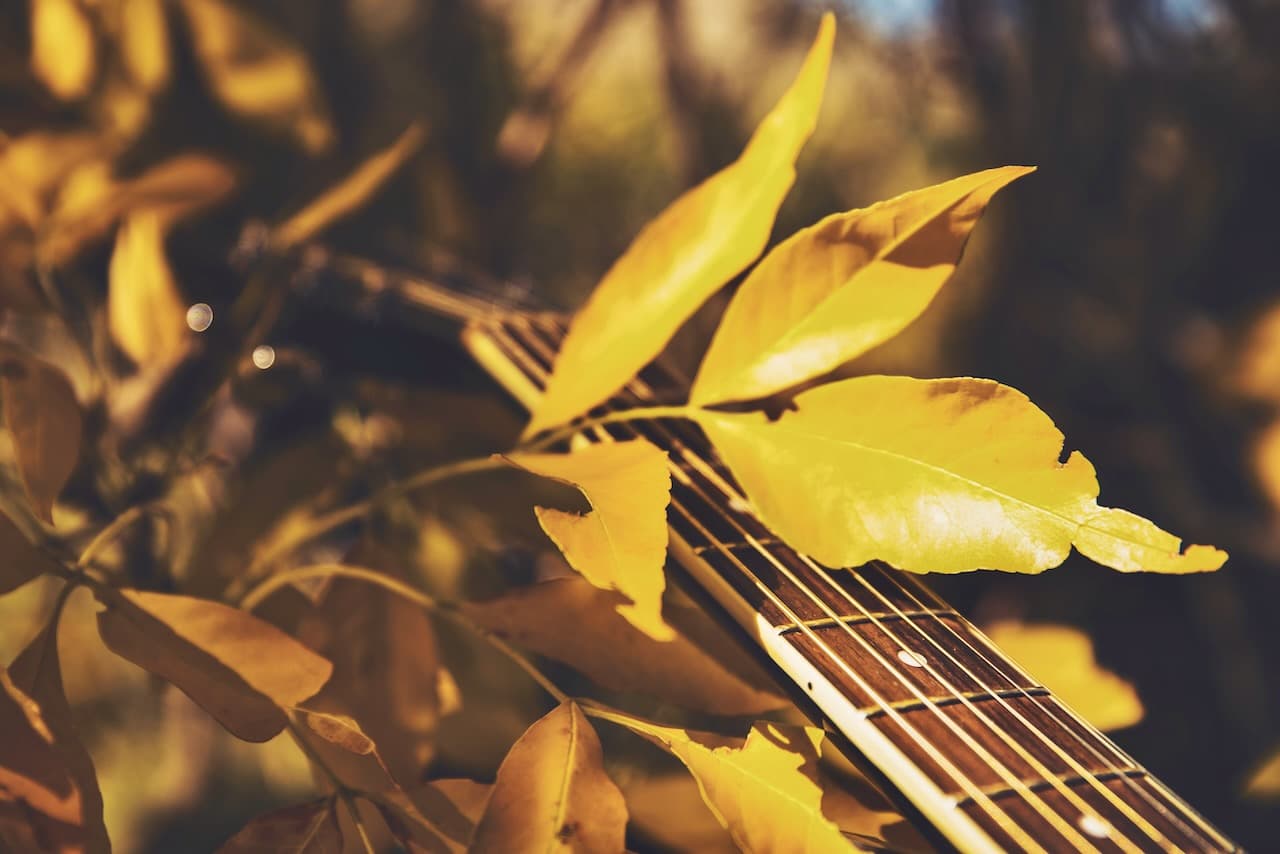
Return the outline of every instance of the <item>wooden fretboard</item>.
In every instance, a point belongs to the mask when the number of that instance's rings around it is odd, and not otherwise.
[[[1238,848],[1105,736],[1089,725],[996,649],[984,635],[911,576],[880,564],[830,571],[778,541],[760,521],[695,424],[676,419],[615,423],[583,432],[589,441],[617,441],[643,437],[669,454],[673,485],[669,516],[672,555],[702,584],[869,762],[879,769],[947,840],[963,851],[1234,851]],[[464,339],[477,359],[526,406],[537,400],[566,327],[559,315],[498,314],[476,321],[473,314]],[[633,407],[679,389],[681,381],[657,364],[649,368],[606,408]]]

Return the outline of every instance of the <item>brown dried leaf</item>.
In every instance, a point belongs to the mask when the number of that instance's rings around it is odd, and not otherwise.
[[[396,809],[379,808],[395,838],[413,854],[420,852],[449,852],[457,854],[468,850],[476,827],[492,793],[493,786],[466,779],[444,779],[429,782],[405,792],[391,792],[387,799]]]
[[[244,612],[219,603],[182,596],[126,590],[110,596],[98,595],[107,609],[98,615],[99,630],[105,643],[115,653],[177,686],[236,736],[248,741],[266,741],[281,731],[288,722],[284,711],[317,694],[332,674],[332,664],[280,630]]]
[[[618,594],[597,589],[583,579],[569,577],[521,588],[495,600],[462,605],[464,613],[482,626],[522,646],[575,667],[607,689],[651,694],[692,709],[718,714],[745,715],[776,709],[788,703],[782,696],[756,688],[720,664],[681,632],[672,641],[660,642],[637,630],[615,610],[622,600]],[[678,609],[665,605],[669,621],[678,623]]]
[[[612,854],[623,850],[627,812],[622,794],[603,769],[600,741],[579,707],[571,701],[562,704],[529,728],[504,759],[487,806],[476,828],[472,849],[479,851],[567,851]]]
[[[43,522],[52,523],[52,505],[77,464],[82,433],[81,411],[71,384],[59,369],[6,342],[0,342],[0,398],[3,402],[5,424],[13,435],[19,472],[34,512]]]
[[[44,573],[56,571],[59,567],[58,562],[44,552],[34,546],[8,517],[0,513],[0,566],[0,595],[7,593]]]
[[[341,854],[343,847],[343,836],[334,811],[334,803],[330,797],[278,810],[255,818],[219,849],[219,854]]]
[[[81,843],[79,849],[90,853],[111,851],[104,822],[102,798],[93,761],[84,745],[74,722],[63,685],[61,666],[57,642],[57,625],[51,622],[17,657],[8,670],[13,685],[37,703],[44,723],[52,737],[54,750],[76,789],[79,803],[77,827]]]
[[[301,714],[311,731],[327,741],[349,752],[361,755],[375,754],[376,745],[361,729],[357,721],[350,716],[301,710]]]

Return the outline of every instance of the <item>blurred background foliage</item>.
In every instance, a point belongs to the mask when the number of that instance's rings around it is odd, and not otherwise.
[[[1213,542],[1233,554],[1223,571],[1201,577],[1120,576],[1078,560],[1038,578],[984,573],[937,580],[937,588],[981,624],[1020,619],[1077,625],[1092,637],[1099,662],[1135,683],[1146,717],[1115,735],[1122,745],[1251,849],[1280,848],[1279,785],[1247,780],[1280,745],[1280,527],[1280,288],[1273,265],[1280,168],[1280,6],[1261,0],[898,0],[822,3],[805,0],[274,0],[42,0],[0,8],[0,283],[7,333],[64,366],[89,409],[86,426],[97,465],[82,464],[54,515],[60,530],[96,527],[125,507],[163,495],[181,511],[165,539],[166,560],[149,562],[120,545],[136,583],[215,594],[243,568],[257,538],[318,495],[353,495],[428,462],[503,448],[519,427],[515,412],[454,349],[434,345],[376,298],[343,305],[291,291],[265,339],[273,349],[269,370],[236,363],[230,395],[193,369],[188,343],[105,329],[113,257],[112,236],[164,248],[181,301],[134,296],[155,317],[201,302],[231,320],[249,285],[229,259],[251,220],[280,221],[417,121],[426,130],[424,149],[371,203],[327,232],[328,245],[415,269],[482,271],[510,292],[572,308],[643,224],[680,191],[735,158],[752,125],[787,83],[825,6],[842,17],[824,112],[776,231],[782,236],[825,215],[984,167],[1026,162],[1040,171],[1000,197],[939,302],[905,334],[850,370],[995,377],[1028,393],[1097,464],[1108,504],[1132,507],[1193,542]],[[175,692],[151,690],[143,674],[94,650],[89,603],[75,598],[68,631],[87,652],[68,663],[68,686],[94,730],[94,748],[118,850],[172,850],[201,838],[211,847],[267,804],[297,800],[312,784],[301,756],[287,743],[264,749],[233,742]],[[511,574],[553,573],[523,498],[480,482],[425,501],[384,510],[366,539],[317,545],[311,561],[371,547],[436,590],[480,594]],[[437,770],[488,774],[529,719],[507,702],[429,722]],[[0,651],[7,660],[38,627],[40,584],[0,600]],[[674,342],[675,357],[693,363],[720,308],[713,304]],[[513,690],[504,664],[452,668],[458,679]],[[635,802],[691,797],[691,786],[655,776]],[[182,427],[197,415],[210,425],[209,444],[193,453]],[[111,369],[92,373],[85,352]]]

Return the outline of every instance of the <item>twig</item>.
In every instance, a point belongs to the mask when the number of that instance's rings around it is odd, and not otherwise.
[[[523,443],[516,447],[516,451],[527,452],[541,451],[557,443],[571,438],[575,435],[591,428],[603,425],[639,420],[666,418],[688,418],[692,407],[686,405],[643,407],[617,411],[575,422],[553,430],[539,438]]]

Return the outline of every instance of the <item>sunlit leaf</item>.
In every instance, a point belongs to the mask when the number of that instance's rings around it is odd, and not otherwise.
[[[343,836],[335,813],[333,799],[326,798],[278,810],[255,818],[219,849],[220,854],[341,854],[343,847]]]
[[[1244,792],[1245,796],[1251,799],[1258,800],[1275,801],[1280,800],[1280,751],[1277,751],[1259,765],[1248,778]]]
[[[984,628],[996,645],[1065,703],[1099,729],[1110,730],[1131,726],[1141,721],[1144,714],[1143,706],[1134,687],[1116,674],[1099,666],[1095,660],[1092,641],[1086,634],[1072,627],[1060,625],[1001,622]]]
[[[993,195],[1010,182],[1034,170],[1029,167],[1003,167],[965,176],[861,209],[833,215],[789,238],[768,254],[743,282],[721,321],[691,390],[691,401],[702,405],[760,398],[822,375],[894,336],[924,311],[953,271],[971,231]]]
[[[567,701],[531,726],[510,751],[500,767],[488,804],[476,828],[472,849],[479,851],[568,851],[610,854],[623,850],[627,813],[622,794],[603,770],[600,741],[579,706]]]
[[[1276,420],[1265,426],[1253,441],[1252,456],[1255,472],[1263,492],[1275,508],[1280,508],[1280,420]]]
[[[188,327],[185,320],[187,307],[179,292],[165,252],[164,235],[160,218],[154,211],[145,209],[129,214],[121,224],[109,268],[108,323],[113,337],[122,350],[140,366],[165,365],[182,356],[188,339]]]
[[[524,587],[495,600],[462,606],[468,617],[499,635],[543,655],[568,663],[608,689],[652,694],[679,705],[716,714],[735,715],[757,714],[787,704],[784,698],[747,683],[681,633],[668,642],[657,641],[632,627],[614,611],[619,601],[618,594],[597,589],[581,579],[564,578]],[[670,604],[667,617],[675,621]]]
[[[184,596],[126,590],[104,600],[107,609],[98,615],[99,630],[105,643],[115,653],[177,686],[236,736],[248,741],[265,741],[280,732],[287,723],[284,711],[315,695],[333,672],[331,663],[276,628],[244,612],[218,603]]]
[[[57,561],[30,542],[27,538],[8,517],[0,512],[0,566],[0,595],[6,594],[44,573],[56,571],[60,565]]]
[[[828,12],[797,79],[761,123],[738,160],[679,198],[644,228],[600,282],[575,320],[560,350],[543,396],[535,407],[527,435],[572,419],[610,396],[659,353],[680,325],[713,293],[753,261],[766,245],[779,206],[795,179],[794,161],[816,125],[831,54],[835,26],[833,16]]]
[[[631,826],[668,850],[695,852],[702,854],[737,854],[739,850],[726,830],[703,802],[698,782],[685,772],[639,777],[622,784],[630,816]]]
[[[786,541],[830,567],[856,566],[877,558],[912,572],[959,572],[982,568],[1033,573],[1061,564],[1073,543],[1090,558],[1122,571],[1192,572],[1218,569],[1227,555],[1208,546],[1192,546],[1182,553],[1178,539],[1130,513],[1097,507],[1098,482],[1092,465],[1077,451],[1060,464],[1064,438],[1050,419],[1020,392],[992,381],[972,379],[921,380],[871,375],[834,383],[804,392],[794,400],[798,409],[771,423],[763,414],[699,411],[695,415],[761,515]]]
[[[57,626],[51,621],[15,659],[8,670],[13,685],[38,704],[43,722],[52,737],[52,744],[61,766],[65,769],[77,792],[79,814],[77,824],[83,843],[83,850],[90,853],[109,851],[111,847],[104,824],[102,799],[93,761],[83,743],[73,719],[64,688],[57,639]]]
[[[636,718],[610,717],[668,751],[686,765],[697,781],[705,802],[742,851],[827,852],[854,850],[838,828],[822,811],[823,791],[817,776],[822,730],[758,722],[744,743],[671,727]]]
[[[214,94],[232,112],[291,133],[305,150],[316,153],[331,145],[333,131],[320,91],[305,54],[243,9],[222,0],[181,0],[189,21],[193,45]]]
[[[87,13],[79,0],[32,0],[31,20],[32,63],[35,74],[54,95],[65,100],[74,100],[85,96],[93,84],[96,64],[95,38],[91,22]]]
[[[370,158],[340,183],[326,192],[277,227],[272,234],[271,242],[279,248],[287,249],[313,237],[339,219],[358,208],[371,198],[400,167],[421,147],[426,135],[421,125],[410,125],[392,145]]]
[[[616,590],[630,601],[619,605],[618,612],[638,629],[656,640],[671,640],[675,634],[663,620],[661,613],[667,540],[666,509],[670,496],[670,479],[665,452],[642,440],[588,446],[570,454],[510,454],[507,460],[532,473],[562,481],[579,489],[593,508],[586,516],[542,507],[535,508],[539,522],[575,570],[601,590]]]
[[[161,88],[168,80],[170,73],[170,47],[168,29],[165,12],[165,0],[124,0],[121,4],[119,42],[124,63],[132,79],[147,92],[153,92]]]
[[[325,740],[349,752],[362,755],[375,753],[376,745],[361,729],[357,721],[349,716],[303,710],[300,713],[310,730]]]
[[[6,342],[0,342],[0,401],[3,405],[5,425],[12,433],[16,451],[19,473],[34,512],[43,522],[52,523],[52,505],[77,465],[83,428],[80,408],[71,384],[59,369]]]

